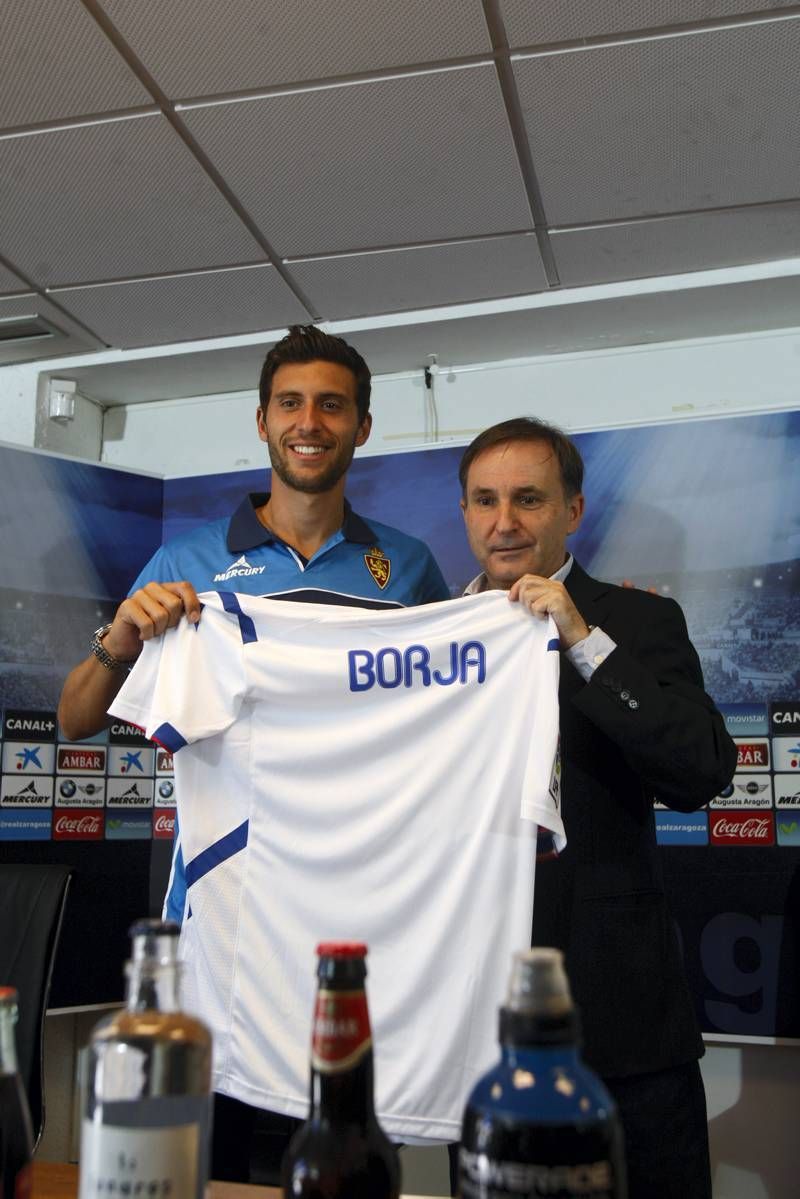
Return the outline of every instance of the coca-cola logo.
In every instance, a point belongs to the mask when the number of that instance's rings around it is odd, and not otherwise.
[[[774,845],[775,839],[774,818],[772,813],[767,814],[747,812],[728,813],[723,816],[712,818],[710,825],[712,843],[730,845]]]
[[[75,839],[73,840],[90,840],[103,839],[103,815],[99,812],[88,812],[78,809],[61,811],[56,817],[53,824],[53,839],[58,840]]]
[[[153,825],[153,834],[154,838],[172,838],[174,834],[175,817],[174,813],[154,812]]]

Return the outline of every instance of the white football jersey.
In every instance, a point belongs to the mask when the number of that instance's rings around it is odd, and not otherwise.
[[[189,900],[182,933],[185,1007],[205,1018],[214,1033],[214,1088],[253,1105],[295,1116],[305,1116],[317,941],[358,940],[369,944],[369,1001],[375,1042],[376,1106],[381,1124],[396,1140],[457,1140],[466,1094],[496,1056],[497,1009],[504,995],[512,951],[530,944],[537,823],[554,831],[563,845],[557,770],[559,653],[555,624],[534,619],[500,591],[408,609],[372,611],[208,592],[198,627],[185,622],[148,643],[110,710],[173,751]]]

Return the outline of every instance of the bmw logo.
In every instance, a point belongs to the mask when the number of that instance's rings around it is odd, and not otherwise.
[[[159,785],[159,794],[161,798],[166,799],[170,798],[173,794],[175,788],[171,780],[164,780]]]
[[[734,794],[734,787],[733,783],[729,783],[719,794],[719,798],[727,798]]]
[[[73,797],[77,790],[76,785],[72,779],[66,779],[61,782],[59,789],[61,796],[68,799]]]

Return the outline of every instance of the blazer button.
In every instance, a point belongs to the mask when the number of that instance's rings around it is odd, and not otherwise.
[[[627,689],[623,689],[620,693],[621,700],[626,701],[630,699],[630,693]]]
[[[633,710],[639,709],[639,702],[636,698],[631,698],[628,702],[628,707]]]

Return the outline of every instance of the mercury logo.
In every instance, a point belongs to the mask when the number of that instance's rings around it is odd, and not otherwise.
[[[256,576],[264,572],[266,566],[253,566],[249,564],[245,556],[243,555],[222,572],[215,574],[214,578],[214,582],[226,582],[232,578]]]

